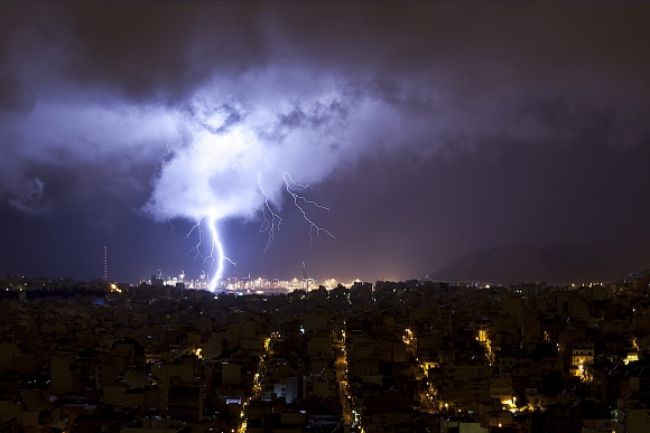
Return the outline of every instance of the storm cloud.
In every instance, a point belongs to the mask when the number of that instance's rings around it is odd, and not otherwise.
[[[402,259],[379,257],[357,265],[362,274],[378,278],[386,267],[391,275],[423,274],[469,249],[514,243],[592,241],[622,249],[650,237],[642,219],[650,214],[646,204],[638,204],[633,216],[604,216],[585,210],[583,231],[566,229],[579,223],[574,215],[556,219],[557,209],[581,203],[574,211],[616,206],[614,197],[641,196],[650,192],[650,176],[634,164],[648,161],[650,98],[650,30],[646,24],[650,10],[646,5],[508,3],[464,4],[449,3],[398,5],[390,3],[362,4],[160,3],[124,4],[3,4],[0,16],[0,196],[6,212],[26,213],[25,218],[41,218],[80,202],[80,218],[98,224],[95,209],[114,203],[124,211],[162,221],[199,220],[210,212],[222,219],[258,223],[267,199],[282,215],[291,211],[284,175],[289,174],[296,183],[313,185],[310,193],[332,204],[332,212],[311,209],[320,221],[342,235],[317,258],[383,237],[399,251],[399,237],[414,238],[427,231],[440,241],[438,252],[422,245]],[[474,204],[484,188],[486,217],[468,216],[475,205],[463,204],[455,217],[432,217],[463,197]],[[247,263],[249,270],[282,274],[295,254],[284,259],[264,257]],[[350,220],[349,206],[335,203],[350,200],[373,221],[349,236],[343,221]],[[352,276],[351,254],[332,259],[332,272]],[[510,223],[486,223],[516,195]],[[374,190],[397,191],[383,210],[372,199]],[[508,177],[508,169],[548,175],[546,180]],[[468,179],[453,182],[439,175],[452,167]],[[605,228],[608,220],[614,225],[633,223],[624,235]],[[557,197],[561,189],[578,192],[579,197]],[[351,199],[342,184],[351,184],[359,196]],[[647,251],[634,247],[636,259],[647,257]],[[238,246],[238,256],[246,256],[247,248]],[[288,232],[285,243],[298,238]],[[132,279],[136,269],[123,272]]]

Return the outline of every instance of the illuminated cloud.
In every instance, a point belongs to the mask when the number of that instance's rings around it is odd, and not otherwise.
[[[281,207],[287,174],[296,184],[310,184],[322,181],[338,167],[353,163],[366,152],[376,152],[390,144],[396,145],[402,141],[385,142],[392,129],[400,120],[400,114],[383,101],[369,94],[359,94],[351,84],[331,79],[315,79],[300,71],[273,69],[245,76],[235,82],[215,82],[197,91],[189,103],[184,121],[191,137],[186,145],[176,148],[163,164],[146,209],[155,216],[162,219],[181,217],[199,220],[209,214],[219,219],[231,217],[251,218],[262,208],[267,198],[277,207]]]

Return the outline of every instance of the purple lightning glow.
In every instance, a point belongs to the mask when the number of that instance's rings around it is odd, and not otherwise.
[[[266,94],[267,99],[261,102],[249,94],[239,95],[238,102],[227,105],[219,101],[219,87],[204,89],[196,94],[189,109],[178,119],[183,128],[191,132],[187,143],[171,150],[163,165],[146,208],[157,219],[186,218],[197,222],[191,232],[205,224],[208,229],[205,234],[211,239],[204,245],[203,230],[199,230],[199,240],[194,249],[197,253],[207,244],[210,250],[203,261],[211,260],[213,270],[209,288],[216,291],[224,274],[224,263],[228,261],[218,228],[219,222],[231,218],[253,219],[262,216],[260,231],[268,234],[265,250],[269,249],[282,223],[281,208],[286,196],[308,225],[310,243],[313,235],[334,238],[333,232],[315,222],[308,209],[326,210],[330,209],[304,196],[309,183],[323,180],[342,162],[356,158],[362,150],[354,131],[349,125],[351,117],[362,126],[386,108],[380,101],[350,96],[345,90],[333,88],[330,83],[326,86],[316,85],[306,94],[302,89],[300,95],[280,90]],[[356,107],[354,116],[340,106]],[[338,145],[322,146],[324,140],[334,140]],[[296,106],[295,100],[303,101]]]
[[[218,287],[224,276],[226,261],[236,267],[235,262],[225,255],[225,249],[218,230],[218,218],[215,213],[210,213],[203,220],[207,226],[210,239],[210,253],[204,258],[204,262],[209,261],[213,263],[213,274],[208,285],[208,289],[213,292],[217,291]],[[313,230],[319,237],[321,232],[332,238],[336,238],[329,230],[315,223],[302,206],[301,202],[315,207],[319,209],[330,210],[328,208],[295,192],[309,188],[307,185],[296,184],[290,175],[285,173],[283,177],[286,184],[286,191],[292,197],[294,205],[309,226],[309,234],[311,242]],[[261,232],[268,232],[266,251],[270,248],[275,233],[279,228],[282,220],[279,214],[274,211],[267,197],[264,206],[260,212],[264,221],[260,229]],[[204,241],[204,236],[200,221],[193,227],[188,235],[198,227],[200,235],[197,245],[193,248],[198,252]],[[260,184],[260,191],[266,196]]]
[[[563,241],[600,242],[620,249],[630,238],[637,255],[646,254],[648,206],[638,205],[634,217],[618,212],[619,225],[588,209],[612,208],[648,195],[648,109],[647,7],[632,6],[577,10],[568,20],[562,7],[534,4],[505,13],[494,6],[468,16],[466,7],[382,8],[381,12],[358,5],[341,17],[339,6],[307,7],[166,4],[153,11],[125,2],[118,6],[0,3],[0,192],[1,234],[18,250],[6,251],[0,262],[9,270],[47,266],[29,250],[43,240],[33,224],[41,224],[62,240],[88,225],[89,239],[101,232],[103,238],[135,232],[142,211],[159,222],[181,220],[195,225],[181,250],[193,247],[210,277],[229,272],[227,227],[261,223],[260,250],[272,248],[293,206],[305,220],[304,231],[325,242],[334,233],[319,225],[324,208],[312,201],[305,185],[322,185],[324,193],[340,187],[344,178],[354,183],[336,201],[350,204],[326,222],[337,229],[341,253],[331,263],[347,269],[353,261],[344,259],[348,245],[375,239],[377,232],[404,245],[417,240],[399,262],[423,271],[479,246]],[[364,212],[373,211],[376,203],[421,204],[419,211],[366,219]],[[297,248],[250,265],[256,267],[288,266],[302,252]],[[369,274],[387,260],[379,247],[363,255]],[[80,247],[66,256],[72,273],[85,273]],[[132,279],[144,272],[134,260],[123,271]],[[179,260],[183,254],[154,252],[155,260]],[[54,247],[42,252],[58,263]],[[624,227],[624,232],[609,232],[602,227]],[[250,238],[236,240],[243,250]],[[442,245],[433,253],[428,241]],[[414,224],[398,224],[410,215]],[[550,217],[538,224],[540,212]]]
[[[188,236],[198,234],[198,241],[192,250],[207,264],[212,263],[210,286],[214,291],[224,274],[227,258],[218,226],[227,219],[253,220],[262,217],[260,231],[267,233],[265,250],[269,249],[282,223],[282,207],[285,201],[294,206],[308,225],[310,242],[315,231],[316,237],[334,237],[333,233],[316,222],[309,210],[330,210],[305,196],[307,185],[321,182],[340,167],[349,167],[363,155],[400,142],[419,129],[417,121],[406,131],[398,131],[395,125],[413,120],[403,116],[396,107],[371,92],[360,92],[360,86],[334,75],[315,76],[302,70],[270,68],[230,79],[210,81],[190,94],[183,105],[172,106],[135,104],[118,99],[105,100],[90,105],[82,98],[52,99],[42,98],[37,106],[21,124],[20,135],[40,151],[33,154],[34,162],[57,155],[60,164],[90,164],[94,161],[118,161],[120,170],[132,170],[144,161],[158,161],[158,172],[153,180],[151,193],[143,209],[157,221],[180,219],[195,222]],[[38,194],[43,195],[47,185],[38,178],[30,182],[39,186]],[[34,201],[33,195],[25,193],[21,204]]]

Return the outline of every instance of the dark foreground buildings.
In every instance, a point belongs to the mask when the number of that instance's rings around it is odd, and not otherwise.
[[[0,312],[0,432],[113,432],[117,433],[228,432],[459,432],[609,432],[650,433],[650,288],[647,274],[639,274],[623,282],[557,288],[534,284],[509,287],[423,282],[357,284],[350,289],[300,291],[274,296],[238,296],[164,287],[130,287],[66,282],[11,280],[3,281]]]

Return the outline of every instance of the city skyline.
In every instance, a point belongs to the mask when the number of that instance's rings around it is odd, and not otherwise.
[[[133,283],[162,269],[217,277],[219,266],[205,257],[229,257],[236,266],[223,259],[223,278],[249,275],[288,279],[300,275],[303,260],[315,279],[404,280],[432,275],[451,280],[605,280],[649,267],[650,217],[650,132],[645,120],[650,113],[648,5],[639,4],[561,4],[539,2],[468,4],[265,4],[255,3],[63,4],[7,3],[0,6],[0,221],[0,273],[90,279],[103,277],[104,245],[110,249],[110,278]]]

